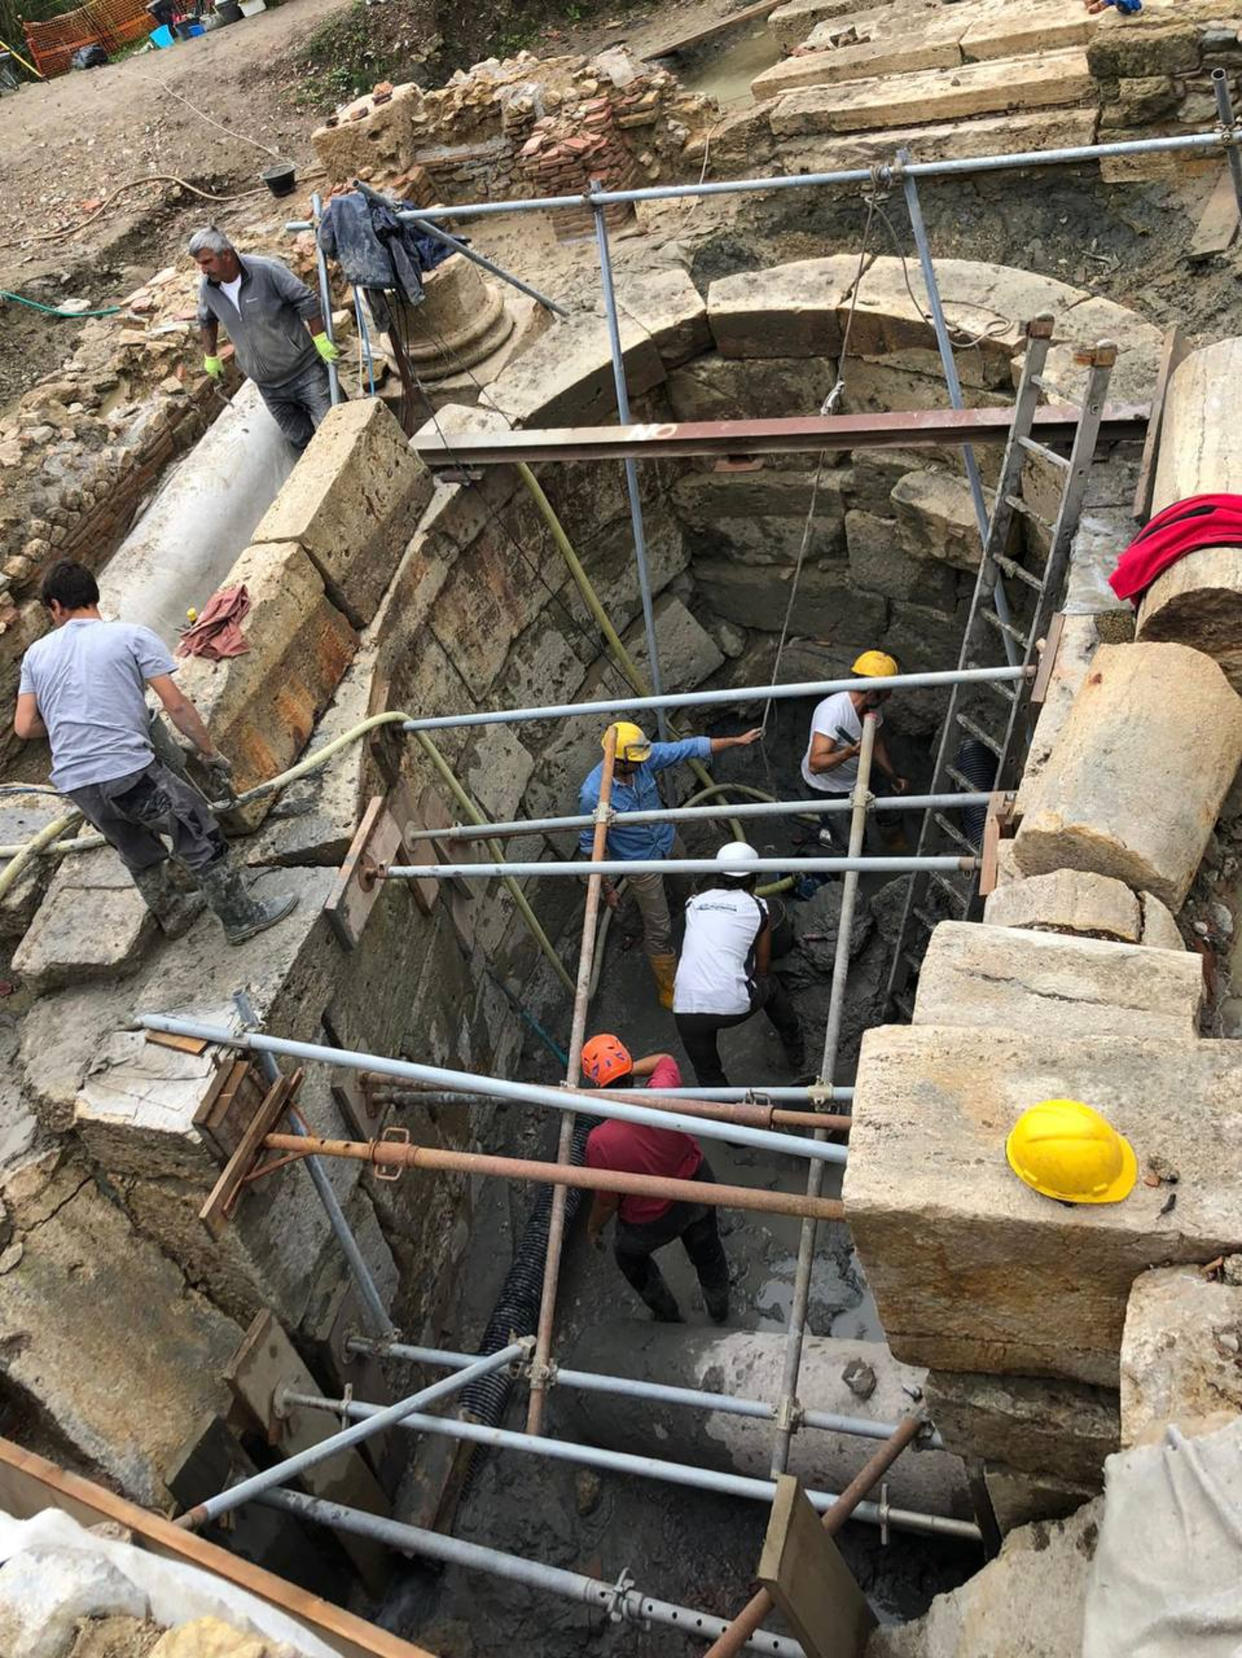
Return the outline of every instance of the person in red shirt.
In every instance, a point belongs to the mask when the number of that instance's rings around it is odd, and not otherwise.
[[[697,1273],[708,1313],[715,1323],[725,1323],[729,1309],[729,1268],[718,1233],[714,1206],[596,1191],[588,1222],[588,1236],[593,1246],[603,1248],[603,1229],[615,1212],[617,1220],[613,1251],[620,1270],[659,1322],[682,1322],[680,1309],[652,1255],[679,1237]],[[589,1135],[586,1148],[587,1167],[712,1183],[715,1176],[696,1139],[682,1132],[605,1119]],[[640,1077],[656,1092],[681,1086],[680,1069],[671,1055],[657,1052],[635,1061],[616,1036],[602,1033],[583,1045],[582,1066],[586,1078],[600,1088],[632,1088]]]

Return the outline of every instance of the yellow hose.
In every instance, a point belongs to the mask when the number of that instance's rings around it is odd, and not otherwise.
[[[24,869],[47,847],[62,834],[74,827],[81,817],[79,812],[71,810],[48,824],[20,848],[0,874],[0,900],[8,892]]]

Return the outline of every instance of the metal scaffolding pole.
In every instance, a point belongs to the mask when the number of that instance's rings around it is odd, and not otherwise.
[[[515,1450],[553,1460],[648,1478],[695,1489],[770,1503],[776,1492],[776,1482],[639,1455],[538,1436],[447,1417],[413,1414],[403,1417],[398,1425],[409,1432],[439,1435],[496,1449]],[[879,1526],[978,1541],[980,1533],[974,1522],[868,1502],[857,1504],[856,1517]],[[381,1407],[353,1399],[334,1400],[286,1389],[281,1396],[285,1405],[353,1418],[359,1424],[374,1420]],[[806,1495],[816,1509],[827,1512],[840,1500],[835,1493],[808,1490]],[[922,1418],[907,1418],[916,1433],[922,1426]]]
[[[726,1621],[701,1611],[645,1596],[623,1571],[616,1584],[540,1563],[442,1533],[408,1525],[302,1493],[276,1489],[260,1498],[261,1503],[292,1515],[373,1540],[402,1553],[419,1555],[470,1571],[479,1571],[606,1612],[611,1620],[627,1622],[644,1629],[653,1623],[711,1640],[727,1629]],[[776,1658],[805,1658],[803,1647],[792,1638],[760,1629],[747,1643],[748,1648]]]
[[[863,678],[841,679],[695,691],[652,696],[485,711],[462,714],[413,718],[403,721],[401,729],[412,732],[559,719],[579,716],[632,715],[650,710],[708,706],[726,706],[777,699],[820,699],[841,691],[874,690],[874,681]],[[999,666],[986,668],[956,669],[890,676],[885,682],[886,690],[949,688],[956,684],[1010,682],[1034,676],[1036,670]]]
[[[304,1159],[306,1168],[347,1262],[368,1321],[376,1332],[385,1337],[393,1332],[395,1327],[343,1211],[320,1159],[309,1155]],[[234,1002],[247,1029],[256,1030],[261,1027],[248,991],[234,993]],[[272,1054],[264,1051],[257,1056],[259,1067],[269,1087],[279,1081],[281,1073]],[[288,1116],[294,1132],[304,1138],[307,1132],[298,1121],[296,1114],[289,1112]]]
[[[647,1090],[642,1090],[643,1103],[657,1103],[667,1100],[692,1100],[748,1102],[757,1099],[764,1101],[851,1101],[855,1092],[852,1086],[827,1088],[782,1085],[774,1086],[751,1085],[746,1087],[704,1088],[695,1087],[665,1088],[647,1098]],[[424,1092],[435,1085],[411,1085],[411,1092]],[[363,1082],[368,1081],[364,1073]]]
[[[534,1360],[532,1366],[526,1427],[529,1433],[538,1434],[542,1431],[548,1367],[552,1343],[565,1222],[568,1187],[558,1184],[553,1191],[549,1219]],[[594,960],[603,876],[593,872],[588,879],[565,1080],[567,1087],[578,1088]],[[604,854],[611,811],[611,797],[616,751],[616,728],[611,726],[606,733],[599,794],[595,815],[591,859],[598,865]],[[563,1115],[558,1139],[557,1164],[570,1164],[576,1119],[574,1112]]]
[[[1212,87],[1222,128],[1232,133],[1234,121],[1227,71],[1221,67],[1215,67],[1211,74]],[[1242,218],[1242,158],[1235,143],[1226,147],[1226,153],[1240,218]]]
[[[186,1511],[175,1523],[184,1529],[195,1530],[292,1479],[334,1455],[398,1424],[422,1407],[455,1394],[476,1379],[512,1363],[526,1351],[522,1342],[516,1342],[495,1353],[391,1406],[372,1407],[365,1418],[265,1470],[246,1479]]]
[[[808,815],[819,816],[852,811],[848,795],[784,801],[735,803],[706,806],[692,806],[615,814],[617,821],[625,826],[663,822],[708,822],[734,818],[747,819]],[[593,826],[594,815],[577,815],[551,818],[515,820],[482,825],[457,824],[444,828],[405,831],[402,842],[449,841],[518,837],[529,834],[579,831]],[[990,792],[960,793],[871,798],[867,811],[909,811],[986,808],[992,799]]]
[[[663,688],[647,554],[644,519],[636,463],[627,457],[624,466],[647,648],[650,679],[656,697],[661,696]],[[621,341],[607,225],[603,206],[593,204],[592,208],[600,269],[601,287],[608,332],[619,421],[628,426],[631,420],[624,357]],[[657,722],[660,739],[668,740],[667,720],[663,709],[657,709]],[[599,189],[601,180],[591,180],[592,194]]]
[[[819,187],[829,185],[892,185],[907,173],[916,178],[950,177],[975,173],[1094,162],[1106,158],[1146,154],[1200,155],[1227,151],[1242,142],[1242,135],[1232,128],[1186,135],[1019,152],[941,161],[774,176],[687,185],[672,185],[495,202],[478,202],[420,210],[407,216],[430,220],[486,217],[509,213],[527,213],[642,202]]]
[[[839,1532],[848,1519],[862,1507],[861,1500],[880,1480],[906,1447],[916,1438],[923,1425],[920,1416],[904,1418],[885,1445],[880,1447],[823,1518],[824,1529],[831,1536]],[[769,1615],[775,1604],[770,1591],[763,1589],[755,1594],[709,1651],[705,1658],[731,1658],[747,1645],[765,1616]]]
[[[673,858],[662,860],[605,860],[596,865],[581,861],[470,863],[418,865],[393,865],[375,869],[375,878],[410,879],[502,879],[510,877],[582,878],[595,869],[602,875],[623,877],[645,873],[672,875],[701,875],[718,872],[719,866],[712,858]],[[836,874],[864,872],[902,874],[923,870],[971,872],[979,867],[979,857],[947,854],[918,856],[772,857],[755,859],[746,866],[751,872],[787,875],[792,872]]]
[[[768,1422],[776,1417],[776,1408],[767,1402],[725,1394],[571,1369],[557,1365],[552,1379],[556,1386],[689,1407]],[[397,1340],[375,1340],[361,1336],[349,1336],[346,1342],[347,1353],[388,1358],[440,1368],[459,1369],[475,1361],[476,1355],[410,1345]],[[887,1439],[896,1431],[897,1424],[809,1409],[801,1414],[797,1426],[857,1437]],[[940,1435],[933,1431],[921,1436],[920,1447],[939,1450],[944,1448]]]
[[[334,343],[331,292],[326,257],[320,244],[319,231],[322,215],[322,198],[316,192],[312,197],[312,223],[306,227],[314,231],[318,277],[324,328],[330,342]],[[327,364],[331,403],[335,405],[342,400],[337,367],[334,361]]]
[[[785,1362],[771,1470],[774,1477],[786,1471],[797,1407],[797,1389],[817,1230],[815,1221],[808,1219],[802,1223],[786,1344]],[[852,923],[859,882],[856,869],[846,874],[842,892],[824,1046],[820,1072],[821,1081],[830,1083],[835,1071],[848,977]],[[848,850],[855,859],[862,850],[866,824],[866,808],[877,728],[877,715],[868,712],[864,717],[856,781],[852,793],[853,809]],[[816,1165],[808,1173],[807,1198],[818,1198],[823,1180]]]
[[[845,1149],[800,1136],[786,1135],[613,1101],[605,1091],[583,1092],[478,1075],[346,1049],[295,1041],[247,1031],[238,1032],[204,1022],[157,1014],[138,1015],[130,1027],[189,1037],[242,1051],[265,1052],[352,1070],[370,1070],[404,1080],[427,1083],[455,1090],[467,1089],[503,1099],[661,1128],[671,1128],[706,1138],[724,1139],[771,1153],[803,1156],[841,1164],[848,1158]],[[409,1148],[425,1153],[424,1166],[432,1166],[428,1148]],[[339,1142],[314,1141],[316,1151]]]
[[[899,149],[897,153],[905,199],[927,292],[937,344],[952,408],[959,410],[965,407],[958,373],[921,209],[916,180],[907,169],[911,159],[908,150]],[[981,477],[973,446],[963,442],[961,452],[972,496],[981,549],[987,545],[989,534],[989,513]],[[999,619],[1006,624],[1010,621],[1007,599],[999,582],[993,591],[993,604]],[[1007,660],[1011,666],[1017,664],[1018,658],[1014,643],[1008,633],[1002,631],[1002,640]]]
[[[724,1122],[745,1124],[766,1129],[775,1126],[848,1132],[853,1123],[850,1115],[831,1115],[815,1111],[791,1111],[779,1109],[769,1102],[747,1101],[732,1102],[678,1099],[668,1101],[668,1108]],[[393,1104],[397,1105],[452,1106],[477,1102],[480,1097],[476,1092],[428,1090],[394,1087],[373,1089],[369,1096],[373,1105]],[[610,1097],[659,1109],[664,1109],[664,1097],[642,1090],[632,1091],[609,1089]]]

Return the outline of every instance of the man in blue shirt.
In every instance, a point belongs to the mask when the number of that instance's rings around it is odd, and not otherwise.
[[[754,728],[738,736],[718,738],[694,737],[671,743],[650,742],[638,726],[623,720],[608,728],[616,733],[616,751],[611,798],[612,811],[619,817],[609,825],[605,851],[608,859],[646,861],[667,858],[674,849],[676,826],[668,821],[625,826],[618,815],[662,809],[655,775],[669,767],[691,760],[704,760],[727,749],[751,745],[762,737],[762,728]],[[663,1007],[671,1009],[677,961],[672,946],[671,922],[662,874],[651,872],[627,877],[643,919],[644,946]],[[599,802],[603,762],[590,772],[579,790],[579,812],[592,815]],[[603,880],[604,899],[615,910],[619,900],[611,881]],[[586,829],[580,836],[580,851],[590,858],[594,830]]]

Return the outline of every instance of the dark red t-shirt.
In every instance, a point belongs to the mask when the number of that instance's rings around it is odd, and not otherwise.
[[[703,1154],[697,1141],[685,1133],[622,1121],[604,1120],[589,1134],[586,1150],[586,1165],[593,1168],[690,1180],[698,1170]],[[635,1225],[656,1220],[672,1206],[671,1201],[637,1196],[622,1197],[619,1210],[620,1219]],[[657,1092],[681,1086],[681,1072],[673,1059],[662,1059],[649,1078],[648,1087]]]

